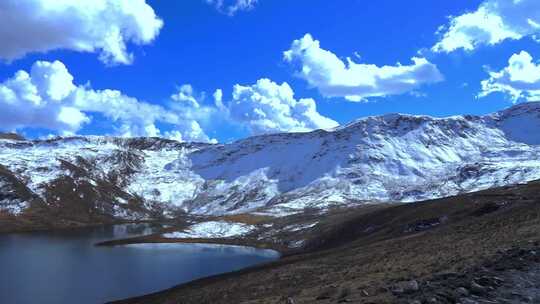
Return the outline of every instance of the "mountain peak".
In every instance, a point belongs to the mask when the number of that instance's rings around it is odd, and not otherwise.
[[[495,113],[495,115],[500,116],[498,117],[513,116],[520,115],[529,114],[533,113],[540,114],[540,102],[538,101],[534,101],[530,102],[525,102],[514,105],[508,108],[501,111]]]
[[[491,116],[497,123],[497,127],[502,130],[507,138],[516,142],[532,145],[540,145],[540,102],[529,102],[525,103],[521,103],[513,106],[505,110],[496,113]]]

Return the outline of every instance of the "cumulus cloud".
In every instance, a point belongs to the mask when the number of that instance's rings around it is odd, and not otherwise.
[[[189,108],[199,108],[200,106],[196,96],[194,96],[194,91],[193,87],[189,84],[184,84],[178,88],[178,92],[176,94],[170,95],[172,100],[177,102],[183,106],[185,106]],[[201,97],[199,98],[204,99],[204,92]]]
[[[252,10],[259,0],[206,0],[207,3],[214,6],[217,10],[230,16],[235,15],[239,11]]]
[[[183,121],[183,122],[181,131],[177,129],[176,130],[168,131],[164,133],[164,137],[182,142],[198,142],[217,143],[217,139],[210,139],[205,133],[201,126],[197,121],[187,119]]]
[[[502,42],[508,39],[515,40],[534,35],[540,32],[540,1],[534,0],[485,0],[476,11],[471,12],[458,16],[450,18],[449,24],[440,28],[438,32],[441,34],[441,38],[431,50],[438,52],[451,52],[460,49],[469,50],[473,50],[482,45],[494,45]]]
[[[115,135],[130,136],[157,136],[168,135],[188,141],[209,141],[197,122],[180,112],[157,105],[147,103],[125,95],[121,91],[107,89],[103,90],[94,90],[88,86],[74,85],[74,78],[62,62],[58,61],[53,62],[39,61],[32,66],[30,73],[20,70],[11,78],[0,83],[0,114],[1,128],[10,131],[27,128],[42,128],[64,134],[74,134],[91,121],[94,114],[98,114],[107,119],[115,130]],[[171,125],[173,129],[164,134],[155,124],[162,123]]]
[[[232,96],[228,101],[224,101],[224,92],[220,89],[215,90],[212,95],[214,103],[210,106],[206,101],[207,94],[203,92],[197,92],[191,85],[187,84],[178,87],[178,92],[171,96],[172,103],[171,107],[189,119],[200,122],[205,125],[214,125],[221,123],[245,127],[252,135],[256,135],[279,132],[302,132],[335,127],[339,125],[333,120],[318,114],[315,101],[311,99],[303,99],[297,100],[291,87],[286,82],[280,85],[268,79],[261,79],[252,85],[233,85]]]
[[[35,62],[29,74],[25,71],[19,71],[11,78],[0,84],[0,101],[1,109],[0,113],[1,129],[13,130],[24,127],[40,127],[57,130],[67,133],[73,132],[81,128],[82,124],[89,122],[89,118],[70,103],[62,102],[76,89],[72,82],[72,78],[63,64],[57,61],[53,63],[45,62]]]
[[[497,72],[489,72],[490,78],[481,82],[482,90],[478,97],[483,97],[496,92],[500,92],[508,95],[514,103],[521,99],[529,101],[536,101],[540,100],[540,64],[535,63],[532,56],[527,51],[523,51],[518,54],[515,54],[510,57],[507,67]]]
[[[145,0],[80,0],[76,1],[62,0],[2,0],[0,4],[0,39],[2,46],[0,50],[0,59],[11,61],[22,57],[29,53],[38,52],[45,52],[58,49],[65,49],[78,51],[99,53],[99,59],[108,64],[128,64],[132,62],[134,56],[126,49],[129,43],[140,45],[151,43],[158,35],[163,24],[162,20],[157,17],[151,6],[147,4]]]
[[[289,63],[297,64],[299,68],[297,75],[319,90],[326,97],[344,97],[351,101],[360,101],[372,97],[386,96],[407,93],[419,88],[423,84],[433,83],[441,81],[443,77],[436,66],[424,58],[413,57],[411,65],[384,66],[380,67],[373,64],[358,64],[348,57],[345,63],[333,53],[320,47],[320,42],[314,39],[309,33],[302,38],[294,41],[290,49],[284,53],[284,60]]]
[[[178,87],[178,92],[172,95],[171,96],[172,103],[170,104],[170,108],[181,117],[182,122],[187,122],[187,126],[183,128],[183,134],[175,133],[169,133],[174,135],[169,135],[169,137],[178,138],[179,134],[184,138],[199,139],[196,141],[213,142],[217,142],[217,140],[208,138],[200,124],[211,125],[217,120],[223,119],[223,113],[220,113],[215,107],[202,104],[206,98],[206,92],[196,92],[190,84],[185,84]]]
[[[253,135],[280,132],[303,132],[318,129],[332,128],[338,126],[337,122],[318,113],[314,99],[295,99],[293,89],[286,83],[278,84],[268,79],[259,79],[257,83],[249,86],[235,85],[233,89],[232,100],[225,106],[221,100],[223,94],[219,89],[214,95],[216,100],[216,104],[220,104],[223,108],[223,112],[227,112],[231,120],[239,124],[246,126]]]
[[[223,103],[223,92],[221,89],[217,89],[214,93],[213,96],[215,105],[218,109],[222,110],[226,108]]]
[[[202,126],[212,126],[224,122],[244,126],[254,135],[278,132],[301,132],[335,127],[339,125],[333,120],[318,113],[314,99],[296,99],[292,88],[286,83],[278,84],[268,79],[262,79],[251,85],[234,85],[231,99],[224,103],[223,92],[217,89],[213,95],[214,104],[205,103],[206,93],[195,91],[191,85],[187,84],[178,87],[177,92],[171,95],[165,106],[147,103],[126,95],[119,91],[110,89],[96,90],[87,85],[77,85],[65,65],[59,61],[51,62],[39,61],[33,64],[30,72],[20,70],[12,77],[0,83],[0,130],[13,131],[29,128],[40,128],[64,135],[75,134],[97,119],[110,125],[112,135],[131,137],[142,136],[158,136],[171,138],[182,141],[217,142],[206,135]]]

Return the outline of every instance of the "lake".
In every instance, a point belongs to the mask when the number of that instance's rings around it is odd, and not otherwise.
[[[9,303],[24,304],[28,303],[53,304],[73,303],[88,304],[103,303],[109,301],[151,293],[199,278],[232,271],[277,259],[279,255],[275,251],[233,246],[190,244],[141,244],[111,247],[95,247],[95,243],[103,241],[152,233],[157,227],[146,224],[130,224],[105,227],[65,231],[25,233],[0,235],[0,303]]]

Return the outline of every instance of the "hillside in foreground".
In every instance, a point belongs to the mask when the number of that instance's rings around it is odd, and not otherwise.
[[[351,210],[345,215],[324,219],[312,229],[312,236],[306,244],[304,253],[287,256],[277,262],[238,272],[200,280],[148,296],[122,301],[117,303],[281,303],[286,304],[297,303],[537,303],[540,299],[540,233],[540,182],[532,182],[525,185],[497,188],[474,193],[430,201],[377,208],[367,211],[361,209]]]

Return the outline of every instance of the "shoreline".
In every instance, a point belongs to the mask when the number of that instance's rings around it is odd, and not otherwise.
[[[273,243],[255,240],[251,238],[244,238],[240,237],[236,238],[191,238],[175,239],[162,237],[161,234],[154,234],[150,235],[127,238],[105,241],[94,244],[94,246],[101,247],[110,247],[139,244],[202,244],[213,245],[236,246],[250,247],[252,248],[264,250],[272,250],[280,254],[280,259],[286,257],[302,253],[307,253],[306,251],[300,248],[290,248]]]

